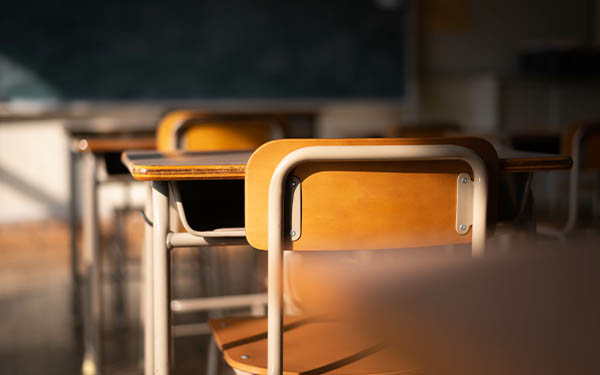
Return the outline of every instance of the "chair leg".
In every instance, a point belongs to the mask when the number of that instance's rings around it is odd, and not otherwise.
[[[209,347],[207,355],[207,369],[206,371],[207,375],[217,375],[219,372],[219,357],[220,353],[213,337],[211,336]]]

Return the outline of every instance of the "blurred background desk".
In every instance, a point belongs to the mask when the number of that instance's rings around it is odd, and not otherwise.
[[[105,271],[103,259],[106,255],[100,242],[100,222],[98,214],[98,185],[110,183],[120,183],[128,187],[132,182],[119,160],[121,152],[126,149],[155,149],[154,124],[148,123],[109,121],[102,122],[98,120],[87,122],[80,121],[69,123],[64,127],[70,138],[70,191],[71,267],[73,286],[74,313],[76,317],[81,317],[83,325],[84,353],[82,371],[87,374],[102,373],[104,312],[103,284]],[[112,260],[108,280],[112,281],[115,298],[115,309],[117,320],[124,324],[127,298],[124,293],[127,262],[125,238],[123,234],[123,213],[137,208],[126,198],[123,206],[113,211],[114,235],[114,244],[107,249],[113,250],[108,258]],[[82,191],[83,214],[82,227],[83,251],[80,263],[77,241],[77,208],[79,204],[77,192]],[[77,158],[82,158],[83,166],[82,180],[78,177]],[[82,184],[81,190],[77,185],[81,180]]]

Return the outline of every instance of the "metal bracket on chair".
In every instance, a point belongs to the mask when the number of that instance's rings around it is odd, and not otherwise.
[[[299,239],[301,235],[301,182],[299,178],[295,176],[291,176],[289,180],[288,193],[288,197],[290,218],[289,231],[288,235],[291,240],[295,241]]]
[[[456,222],[456,232],[461,235],[467,234],[473,223],[473,198],[474,184],[468,173],[461,173],[457,179],[457,189]]]

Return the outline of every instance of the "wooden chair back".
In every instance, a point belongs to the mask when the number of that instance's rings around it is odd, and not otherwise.
[[[194,151],[245,150],[255,149],[270,139],[274,128],[284,128],[287,119],[282,115],[262,113],[217,113],[194,110],[176,110],[166,114],[159,124],[157,132],[157,150],[162,151],[187,150]]]
[[[289,236],[283,248],[290,250],[349,250],[421,247],[471,242],[471,234],[458,234],[456,230],[457,178],[460,173],[473,173],[467,163],[460,161],[447,160],[441,161],[368,162],[322,163],[313,162],[301,164],[290,173],[299,180],[301,188],[300,209],[301,221],[299,238],[293,241]],[[477,138],[406,138],[390,139],[286,139],[268,142],[255,151],[247,164],[245,194],[246,235],[249,243],[255,248],[266,250],[268,229],[267,216],[268,209],[267,198],[271,177],[278,163],[292,151],[309,146],[340,145],[457,145],[470,149],[481,157],[488,171],[489,191],[487,213],[488,230],[495,227],[497,207],[499,164],[495,149],[487,141]],[[291,211],[287,206],[284,218],[291,218]],[[289,228],[290,223],[284,224],[284,228]]]

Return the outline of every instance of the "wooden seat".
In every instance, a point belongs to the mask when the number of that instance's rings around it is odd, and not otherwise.
[[[413,374],[421,372],[417,365],[409,359],[390,353],[381,342],[342,323],[311,316],[286,316],[284,320],[284,374],[292,375],[301,374]],[[209,321],[218,347],[223,352],[226,362],[236,370],[253,374],[267,374],[267,319],[252,317],[233,317]]]

